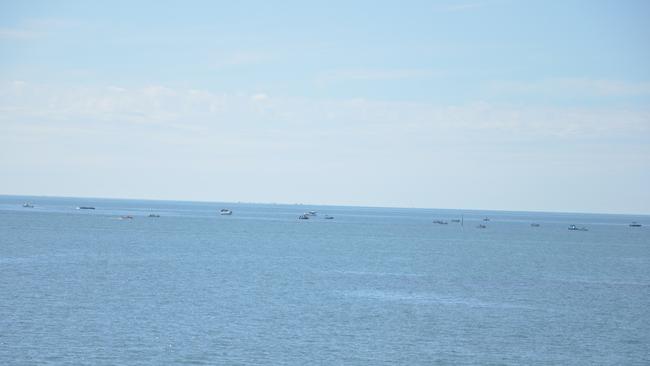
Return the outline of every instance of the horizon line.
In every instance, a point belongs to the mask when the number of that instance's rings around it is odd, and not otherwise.
[[[341,207],[400,209],[440,210],[473,211],[512,212],[535,213],[564,214],[579,214],[602,215],[617,215],[640,216],[650,216],[650,213],[609,212],[560,211],[526,210],[490,209],[464,208],[428,207],[414,206],[383,206],[339,204],[306,203],[266,202],[232,201],[215,201],[199,200],[177,199],[136,198],[114,197],[80,196],[34,195],[0,193],[0,196],[11,197],[32,197],[55,198],[63,198],[70,199],[74,198],[87,199],[137,201],[185,202],[192,203],[222,203],[245,204],[277,205],[294,206],[318,206]]]

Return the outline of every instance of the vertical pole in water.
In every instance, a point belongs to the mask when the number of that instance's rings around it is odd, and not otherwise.
[[[461,215],[461,227],[465,228],[464,227],[464,215]]]

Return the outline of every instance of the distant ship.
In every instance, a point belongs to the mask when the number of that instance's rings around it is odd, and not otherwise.
[[[629,224],[629,227],[641,227],[642,225],[642,224],[635,222],[633,222]]]
[[[120,219],[125,220],[129,219],[133,219],[133,216],[129,215],[124,215],[120,217]]]
[[[486,222],[491,220],[489,219],[491,218],[486,217],[482,220]]]
[[[221,209],[220,211],[220,215],[232,215],[232,211],[228,209]]]
[[[459,223],[462,221],[459,219],[452,219],[451,222],[455,223]]]
[[[161,216],[158,214],[149,214],[148,217],[153,218],[158,218]]]
[[[89,206],[80,206],[76,208],[78,209],[76,210],[95,210],[95,207]]]
[[[568,230],[573,231],[587,231],[589,230],[585,227],[578,228],[576,225],[570,225],[568,228]]]
[[[530,226],[533,227],[540,227],[540,224],[536,223],[531,223]]]
[[[434,220],[433,222],[434,224],[447,225],[448,223],[446,221],[440,220]]]
[[[34,208],[34,205],[28,202],[27,202],[23,204],[22,207],[27,208]]]
[[[305,215],[312,216],[316,216],[317,214],[317,212],[315,211],[310,211],[306,213],[305,214]]]
[[[309,219],[309,215],[305,214],[301,215],[298,218],[298,219],[305,220]]]
[[[483,224],[479,224],[477,227],[477,228],[482,229],[488,228],[487,227],[487,226]]]
[[[334,217],[329,215],[327,215],[323,218],[326,219],[330,220],[335,218]]]

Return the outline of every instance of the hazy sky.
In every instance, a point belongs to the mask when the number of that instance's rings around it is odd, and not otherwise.
[[[256,1],[0,1],[0,194],[17,194],[389,206],[564,211],[650,213],[650,1],[360,1],[356,2]]]

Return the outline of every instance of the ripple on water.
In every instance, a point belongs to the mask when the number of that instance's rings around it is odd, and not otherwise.
[[[330,271],[324,273],[331,274],[345,275],[362,276],[366,276],[387,277],[425,277],[425,275],[412,273],[398,272],[392,272],[370,271],[350,271],[342,270],[340,271]]]
[[[386,301],[403,302],[417,304],[460,305],[473,308],[515,309],[541,310],[535,307],[504,302],[487,302],[475,298],[461,297],[431,293],[430,292],[424,293],[421,292],[417,293],[394,291],[368,290],[354,290],[350,291],[340,291],[339,294],[345,297],[364,298],[381,301]]]

